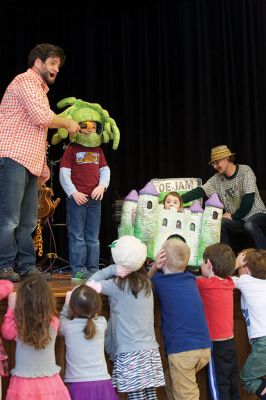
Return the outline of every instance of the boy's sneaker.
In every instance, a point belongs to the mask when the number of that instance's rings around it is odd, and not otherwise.
[[[82,269],[71,275],[71,280],[88,280],[93,274],[86,269],[87,268],[82,268]]]
[[[34,266],[29,267],[21,276],[22,279],[27,277],[33,274],[40,274],[44,279],[49,280],[51,277],[51,273],[42,271],[42,269],[41,268],[34,265]]]
[[[14,271],[13,267],[9,266],[10,267],[5,267],[0,270],[0,279],[6,280],[10,280],[12,282],[18,282],[22,279],[20,279],[20,275]]]

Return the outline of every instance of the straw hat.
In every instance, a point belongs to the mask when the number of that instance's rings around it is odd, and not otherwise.
[[[219,161],[225,158],[235,155],[235,153],[232,153],[226,145],[221,145],[211,149],[211,158],[209,162],[209,164],[211,164],[216,161]]]

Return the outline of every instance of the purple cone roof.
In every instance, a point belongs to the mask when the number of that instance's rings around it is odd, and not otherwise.
[[[189,209],[192,213],[203,213],[203,207],[202,209],[201,205],[198,200],[196,200]]]
[[[210,206],[218,208],[224,208],[224,206],[221,202],[217,194],[215,192],[214,195],[213,193],[205,203],[205,206]]]
[[[147,195],[158,196],[158,193],[153,183],[151,182],[149,182],[139,191],[139,195],[143,195],[145,194]]]
[[[138,196],[139,198],[137,191],[135,190],[131,190],[128,194],[124,199],[124,201],[127,201],[138,202]]]

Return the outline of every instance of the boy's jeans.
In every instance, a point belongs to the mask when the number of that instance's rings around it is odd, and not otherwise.
[[[262,383],[262,379],[266,374],[266,335],[258,338],[249,340],[251,345],[252,350],[245,362],[245,363],[240,373],[240,377],[242,381],[243,386],[246,391],[250,393],[255,393],[261,384]]]
[[[79,271],[85,268],[90,272],[95,273],[99,268],[99,238],[98,240],[100,226],[101,214],[101,201],[97,200],[89,199],[87,204],[81,205],[77,205],[72,196],[67,199],[67,224],[68,232],[69,254],[69,259],[71,270],[71,275],[74,276]]]

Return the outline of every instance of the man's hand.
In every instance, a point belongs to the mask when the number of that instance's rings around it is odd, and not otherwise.
[[[232,216],[231,213],[226,212],[226,214],[225,212],[222,216],[222,218],[232,220]]]
[[[73,136],[81,130],[80,126],[76,121],[69,119],[68,121],[67,128],[66,128],[69,133],[70,136]]]
[[[41,174],[39,178],[38,177],[39,184],[40,186],[46,182],[50,179],[50,171],[49,167],[45,164],[45,165]]]

